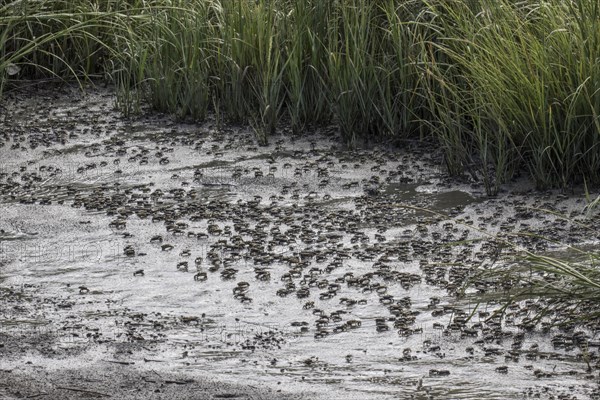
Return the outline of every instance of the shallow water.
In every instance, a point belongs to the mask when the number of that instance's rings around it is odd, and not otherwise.
[[[568,214],[582,210],[581,196],[506,193],[494,199],[484,198],[481,183],[450,181],[438,167],[436,152],[428,149],[345,151],[336,140],[317,135],[301,139],[275,136],[268,147],[257,147],[249,130],[233,127],[221,133],[210,125],[177,124],[159,116],[126,120],[110,110],[111,96],[98,91],[81,97],[68,92],[49,101],[45,94],[8,100],[2,124],[4,138],[1,156],[0,284],[53,300],[36,319],[1,318],[3,330],[43,328],[75,332],[93,327],[111,341],[140,340],[132,335],[161,339],[144,353],[148,358],[161,357],[164,368],[206,372],[234,382],[264,384],[287,390],[310,390],[329,398],[501,399],[576,393],[577,398],[587,398],[597,385],[597,375],[587,375],[579,350],[552,346],[553,333],[524,332],[516,325],[530,313],[515,309],[516,319],[494,335],[482,315],[453,330],[451,323],[471,313],[475,304],[454,304],[452,292],[471,268],[498,256],[469,240],[504,231],[533,231],[596,245],[598,236],[538,210],[523,216],[522,208],[552,208]],[[527,239],[520,244],[551,252],[554,246]],[[250,284],[236,299],[233,295],[240,281]],[[221,274],[228,267],[238,270],[230,280]],[[78,345],[80,339],[62,340],[63,346]],[[196,272],[206,273],[206,280],[194,280]],[[361,282],[350,286],[351,274]],[[465,329],[474,329],[473,337],[465,335]]]

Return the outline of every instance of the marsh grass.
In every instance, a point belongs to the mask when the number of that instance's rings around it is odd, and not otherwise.
[[[535,305],[528,308],[528,319],[533,325],[543,322],[548,326],[560,326],[589,325],[597,329],[600,318],[600,251],[596,249],[584,249],[556,242],[535,234],[517,234],[512,236],[502,237],[486,236],[506,251],[500,251],[497,259],[479,266],[465,284],[458,297],[462,297],[473,288],[478,288],[476,294],[466,295],[470,302],[486,303],[492,301],[501,305],[494,315],[503,315],[512,304],[520,302],[528,302]],[[520,236],[527,236],[565,248],[561,251],[541,253],[526,249],[516,244]],[[575,224],[585,227],[584,223],[570,220]],[[484,282],[486,289],[481,289]]]
[[[316,0],[294,1],[288,15],[288,20],[284,26],[286,67],[284,87],[286,91],[286,108],[294,134],[300,134],[302,130],[308,127],[328,124],[331,118],[332,109],[330,109],[328,92],[322,88],[327,87],[328,78],[325,71],[329,55],[326,44],[333,3]]]
[[[118,107],[126,114],[137,113],[144,102],[161,111],[201,120],[211,111],[221,120],[252,124],[263,145],[285,117],[297,135],[308,126],[337,125],[345,141],[351,146],[385,137],[433,137],[438,140],[449,172],[455,175],[467,173],[484,182],[490,195],[517,173],[526,171],[540,188],[567,187],[584,181],[592,186],[600,183],[600,3],[592,0],[513,1],[509,0],[352,0],[325,2],[313,0],[265,0],[251,1],[213,0],[169,1],[164,0],[76,1],[12,1],[0,7],[0,89],[24,79],[52,77],[81,80],[106,74],[116,86]]]
[[[285,14],[280,10],[275,9],[270,2],[260,2],[256,3],[245,3],[245,13],[239,16],[242,20],[251,21],[250,23],[241,23],[245,30],[238,33],[238,40],[249,40],[244,44],[249,47],[251,57],[250,64],[246,66],[249,70],[247,77],[251,89],[250,98],[245,101],[246,112],[255,131],[260,144],[266,144],[269,136],[274,133],[281,114],[282,107],[284,102],[284,82],[283,78],[286,66],[285,60],[281,53],[283,48],[282,25],[287,23]]]
[[[443,1],[427,2],[444,37],[431,44],[449,60],[448,64],[433,65],[433,74],[439,80],[448,75],[449,68],[455,70],[445,82],[451,87],[444,95],[445,102],[434,115],[445,126],[454,121],[452,128],[444,137],[453,137],[450,146],[456,146],[455,154],[463,150],[464,134],[477,148],[467,153],[479,155],[484,173],[488,162],[494,166],[496,182],[509,180],[520,164],[527,168],[539,187],[567,186],[586,177],[596,182],[598,178],[599,95],[600,5],[596,2],[582,0],[570,1],[520,2],[481,0],[469,2]],[[433,89],[431,98],[441,91]],[[457,103],[466,104],[462,108]]]
[[[594,329],[600,328],[600,251],[597,243],[586,249],[562,243],[534,233],[493,233],[463,222],[455,221],[474,234],[471,239],[444,243],[449,247],[476,244],[487,244],[489,255],[478,264],[471,265],[461,284],[452,293],[460,304],[471,308],[470,320],[481,306],[493,305],[495,310],[488,319],[495,319],[504,315],[512,304],[525,302],[530,304],[527,308],[528,329],[541,326],[551,326],[572,327],[578,325],[587,325]],[[595,200],[587,204],[581,211],[581,218],[568,217],[556,211],[532,207],[531,211],[545,213],[589,231],[592,238],[600,239],[595,229],[588,223],[589,213],[597,208],[600,202]],[[551,244],[563,250],[543,253],[532,250],[530,246],[522,245],[524,238],[526,242],[532,243],[530,239]],[[444,220],[449,217],[437,211],[404,204],[397,204],[398,207],[430,215]]]
[[[530,302],[536,306],[529,308],[530,323],[537,324],[543,321],[553,326],[589,325],[596,328],[600,317],[600,254],[596,251],[585,251],[571,248],[571,255],[544,255],[527,252],[521,253],[516,261],[480,273],[475,280],[492,282],[499,290],[480,293],[470,297],[471,301],[476,300],[484,303],[491,300],[502,305],[496,312],[497,315],[505,313],[510,305],[519,302]]]
[[[102,56],[102,40],[97,33],[102,25],[101,18],[91,10],[83,10],[64,2],[44,6],[21,1],[7,2],[0,9],[0,94],[11,76],[19,77],[24,76],[31,78],[61,77],[67,74],[76,79],[96,71],[93,66]]]

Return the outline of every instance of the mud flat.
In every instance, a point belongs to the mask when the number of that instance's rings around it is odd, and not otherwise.
[[[473,176],[451,180],[440,167],[442,158],[435,146],[421,143],[382,144],[363,150],[346,150],[333,132],[326,130],[295,138],[283,130],[264,147],[257,146],[250,130],[243,127],[183,123],[150,113],[127,120],[112,110],[111,92],[88,88],[85,94],[69,89],[9,93],[3,101],[0,119],[0,394],[7,398],[310,398],[345,399],[413,398],[418,399],[598,398],[598,323],[561,330],[530,325],[536,302],[517,303],[501,318],[489,318],[499,304],[478,304],[455,296],[476,269],[510,261],[514,251],[493,238],[510,234],[514,244],[539,252],[563,252],[565,243],[597,247],[599,219],[585,217],[582,193],[533,192],[529,182],[515,182],[495,198],[486,198],[482,184]]]

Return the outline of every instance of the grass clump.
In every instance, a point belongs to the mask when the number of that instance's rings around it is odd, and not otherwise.
[[[600,253],[595,247],[588,250],[569,245],[565,245],[533,233],[519,233],[493,236],[481,231],[497,249],[495,261],[483,263],[477,268],[459,293],[460,298],[471,289],[476,289],[475,299],[484,303],[491,301],[502,304],[493,317],[504,314],[514,305],[526,303],[526,316],[521,323],[522,328],[530,330],[540,325],[544,328],[555,326],[570,328],[577,326],[587,326],[594,331],[600,328]],[[520,247],[517,243],[522,238],[526,242],[558,245],[562,250],[544,253]],[[585,223],[548,210],[538,210],[548,212],[559,218],[594,232],[592,228]],[[586,205],[582,211],[584,218],[594,218],[589,214],[596,210],[598,202],[594,201]]]
[[[103,15],[93,8],[84,5],[65,1],[47,2],[12,1],[0,5],[0,94],[10,79],[43,79],[51,77],[62,77],[67,75],[76,79],[98,73],[97,65],[101,64],[106,55],[105,47],[102,42],[103,38],[101,33],[111,23],[103,19]]]
[[[503,305],[496,311],[496,315],[505,313],[514,303],[527,303],[528,315],[522,322],[522,328],[530,330],[540,325],[544,327],[558,326],[563,327],[588,326],[592,329],[597,329],[600,316],[600,254],[592,251],[577,251],[576,254],[558,256],[535,254],[528,252],[522,253],[515,262],[510,262],[478,274],[473,281],[475,287],[487,287],[476,295],[483,303],[491,299]]]

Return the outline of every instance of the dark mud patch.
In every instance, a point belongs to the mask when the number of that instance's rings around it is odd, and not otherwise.
[[[44,399],[64,399],[111,398],[131,400],[158,399],[194,399],[198,400],[227,399],[300,399],[305,397],[299,395],[285,394],[279,391],[251,386],[232,385],[198,375],[197,376],[160,372],[148,367],[116,362],[100,362],[74,368],[68,366],[58,369],[48,369],[32,362],[9,369],[0,369],[0,394],[6,399],[35,398]]]
[[[283,393],[281,389],[226,383],[224,379],[193,368],[183,372],[173,373],[169,367],[169,357],[176,353],[178,358],[186,358],[190,347],[182,345],[179,350],[161,348],[165,341],[164,336],[159,332],[169,329],[179,330],[182,324],[195,323],[197,319],[162,319],[160,323],[142,315],[125,310],[90,313],[85,320],[70,312],[73,304],[57,299],[42,299],[28,288],[17,290],[1,288],[1,300],[4,307],[0,321],[0,392],[3,398],[79,399],[83,398],[156,399],[172,398],[185,399],[214,399],[218,398],[247,399],[291,399],[316,398],[316,395]],[[50,304],[70,311],[52,322],[44,318],[40,311]],[[111,325],[121,327],[113,330],[112,335],[105,335]]]

